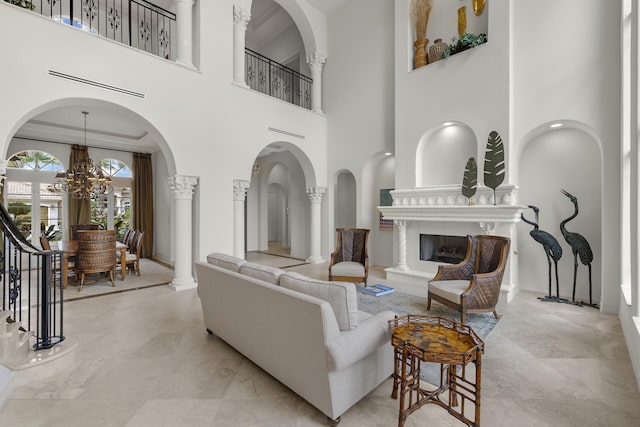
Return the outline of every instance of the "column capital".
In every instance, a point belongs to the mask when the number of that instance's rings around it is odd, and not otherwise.
[[[317,52],[316,52],[311,55],[308,55],[306,59],[308,64],[312,70],[318,66],[321,70],[325,63],[327,58],[323,55]]]
[[[312,203],[320,203],[324,194],[327,188],[323,187],[307,187],[306,191],[308,196]]]
[[[171,192],[175,198],[186,199],[192,199],[193,193],[198,181],[198,177],[178,175],[173,175],[175,176],[168,177],[168,182]]]
[[[397,220],[393,220],[397,228],[398,226],[398,229],[406,229],[408,222],[407,220],[401,220],[395,219]]]
[[[251,13],[242,7],[237,5],[233,5],[234,24],[244,25],[245,29],[247,25],[251,18]]]
[[[244,202],[246,198],[246,193],[250,185],[250,181],[244,180],[234,180],[233,184],[234,198],[235,201],[240,201]]]

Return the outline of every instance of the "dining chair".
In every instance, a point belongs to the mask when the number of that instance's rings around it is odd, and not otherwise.
[[[71,240],[78,240],[77,232],[81,230],[98,230],[100,229],[100,225],[96,224],[75,224],[70,226],[71,232]]]
[[[78,230],[77,235],[78,239],[78,248],[75,267],[76,273],[76,277],[80,275],[80,286],[78,291],[81,291],[84,284],[85,274],[107,272],[112,285],[115,286],[114,279],[116,267],[116,260],[114,256],[116,248],[116,234],[115,230]]]
[[[135,234],[129,245],[129,250],[126,255],[126,265],[124,266],[121,265],[121,271],[124,271],[126,274],[126,270],[122,270],[123,268],[127,269],[131,266],[130,270],[136,275],[140,276],[140,255],[144,234],[145,233],[137,230],[131,234]],[[118,257],[117,261],[119,262],[120,258]]]

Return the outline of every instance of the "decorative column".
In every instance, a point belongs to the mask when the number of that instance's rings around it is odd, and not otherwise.
[[[197,285],[192,274],[192,236],[193,232],[192,225],[192,203],[193,195],[198,179],[198,177],[176,175],[168,178],[169,185],[172,196],[174,207],[174,224],[175,228],[174,243],[175,252],[174,273],[174,278],[170,286],[176,291],[180,291],[195,288]]]
[[[324,114],[322,107],[321,97],[322,89],[322,70],[326,61],[326,57],[316,52],[316,53],[307,57],[307,62],[310,68],[313,80],[312,91],[312,110],[315,112]]]
[[[176,8],[177,55],[176,62],[193,68],[193,45],[192,41],[193,31],[192,27],[193,17],[192,19],[194,0],[174,0]]]
[[[406,259],[406,234],[407,220],[394,220],[394,223],[398,229],[398,257],[399,257],[397,266],[395,268],[396,270],[405,271],[409,270]]]
[[[325,262],[321,255],[321,204],[322,198],[326,190],[324,187],[307,187],[307,193],[311,203],[310,222],[310,255],[307,259],[307,261],[314,264]]]
[[[250,20],[251,16],[250,12],[237,5],[234,5],[234,29],[233,46],[234,50],[233,67],[233,79],[235,84],[240,85],[244,87],[248,87],[245,80],[245,36],[247,25]]]
[[[234,203],[233,208],[234,222],[233,226],[234,236],[234,256],[240,258],[244,259],[245,255],[245,238],[244,240],[245,208],[244,210],[247,189],[250,187],[250,181],[242,180],[234,180],[233,186],[234,194]]]

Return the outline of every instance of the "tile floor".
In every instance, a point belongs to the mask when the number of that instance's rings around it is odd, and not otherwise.
[[[217,338],[206,333],[202,322],[200,304],[195,289],[178,293],[164,286],[65,303],[65,333],[79,341],[76,366],[47,380],[17,388],[0,411],[0,426],[286,426],[326,426],[326,417]],[[640,426],[640,398],[617,317],[590,308],[539,302],[534,294],[522,292],[502,311],[503,317],[486,341],[486,352],[483,360],[482,425],[487,427],[606,426]],[[389,379],[343,415],[340,426],[397,426],[397,402],[389,397],[392,385]],[[405,426],[429,426],[446,427],[463,425],[437,406],[426,406],[410,416]],[[327,277],[327,264],[295,266],[290,269],[318,278]],[[263,254],[249,254],[248,258],[267,263],[275,259]],[[382,268],[372,268],[371,281],[381,281]]]

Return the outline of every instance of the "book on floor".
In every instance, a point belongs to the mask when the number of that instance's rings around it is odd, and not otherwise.
[[[384,295],[389,294],[395,291],[395,288],[388,286],[380,284],[374,284],[376,285],[371,285],[360,288],[362,292],[372,295],[376,296],[380,296]]]

